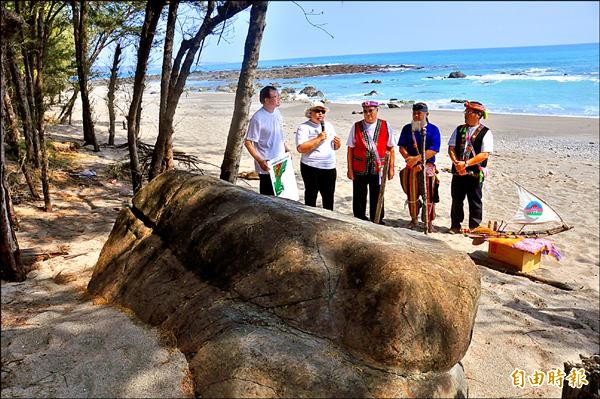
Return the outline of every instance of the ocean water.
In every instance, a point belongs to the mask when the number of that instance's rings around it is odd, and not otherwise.
[[[433,109],[463,110],[462,104],[451,103],[452,99],[481,101],[493,113],[599,117],[599,43],[588,44],[479,49],[412,52],[351,55],[260,61],[259,68],[345,64],[365,64],[386,66],[386,72],[335,75],[288,79],[271,79],[259,82],[265,85],[275,81],[283,87],[292,87],[299,91],[310,84],[322,92],[327,100],[344,103],[359,103],[368,98],[385,102],[392,98],[403,100],[425,101]],[[239,69],[240,63],[200,65],[197,71],[233,70]],[[201,87],[213,88],[227,82],[198,80],[190,76],[187,83],[190,88]],[[467,77],[460,79],[448,79],[449,72],[462,71]],[[374,79],[381,80],[382,84],[364,84]],[[158,74],[161,70],[152,68],[147,72]],[[364,96],[373,89],[378,93],[372,96]],[[419,68],[404,68],[403,64]]]

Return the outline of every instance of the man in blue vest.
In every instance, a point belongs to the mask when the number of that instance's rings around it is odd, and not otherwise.
[[[453,132],[448,142],[448,153],[453,164],[452,169],[453,176],[451,184],[451,195],[452,199],[451,212],[451,224],[450,233],[456,234],[461,232],[461,224],[464,219],[463,203],[466,196],[469,204],[469,229],[473,229],[479,226],[482,220],[483,207],[482,200],[482,188],[484,179],[487,175],[487,161],[489,156],[493,151],[493,137],[491,131],[481,123],[481,119],[487,119],[486,109],[481,103],[473,101],[465,103],[465,124],[458,126]]]

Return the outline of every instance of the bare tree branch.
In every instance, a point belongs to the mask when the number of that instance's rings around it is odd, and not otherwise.
[[[312,13],[307,13],[305,9],[296,1],[292,1],[292,3],[293,3],[301,9],[304,15],[307,22],[312,26],[321,30],[331,37],[333,40],[334,36],[325,29],[322,27],[326,25],[327,24],[316,24],[311,21],[308,17],[310,15],[319,15],[323,14],[322,12],[318,14],[311,12]]]

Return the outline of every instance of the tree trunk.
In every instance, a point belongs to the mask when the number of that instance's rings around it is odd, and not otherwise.
[[[159,137],[164,144],[157,143],[154,150],[163,151],[163,157],[156,156],[156,164],[160,170],[160,164],[167,165],[172,165],[172,146],[173,124],[174,117],[179,99],[182,93],[193,62],[205,38],[212,33],[217,26],[253,4],[249,1],[226,1],[217,6],[217,2],[210,0],[207,3],[205,16],[202,24],[192,39],[183,41],[174,60],[173,65],[169,72],[170,76],[168,95],[165,103],[163,123],[159,123]],[[217,13],[213,18],[212,15],[216,6]]]
[[[79,93],[79,87],[74,85],[73,89],[73,93],[66,105],[63,108],[59,116],[59,123],[63,124],[67,122],[71,125],[71,119],[73,108]]]
[[[139,141],[140,137],[141,119],[142,109],[142,102],[141,100],[138,104],[138,109],[136,114],[135,127],[135,132],[136,140]],[[142,94],[145,89],[145,82],[142,87]]]
[[[6,143],[8,146],[7,150],[18,160],[19,149],[18,145],[19,139],[19,132],[17,127],[17,123],[16,116],[13,109],[11,100],[9,95],[5,90],[3,97],[3,104],[4,110],[3,115],[5,119],[7,127],[9,127],[8,133],[6,135]]]
[[[177,18],[178,2],[170,2],[165,38],[161,76],[161,92],[159,112],[159,131],[152,157],[150,166],[148,179],[151,180],[164,171],[167,167],[165,160],[167,149],[167,142],[170,142],[169,137],[172,137],[173,131],[173,121],[168,119],[165,114],[170,90],[169,84],[172,70],[172,59],[175,23]],[[170,164],[172,168],[172,160]]]
[[[133,94],[127,119],[128,143],[130,158],[130,166],[133,190],[134,194],[138,192],[142,185],[142,177],[139,168],[139,161],[137,149],[137,137],[136,132],[139,132],[138,124],[139,118],[138,114],[141,108],[144,87],[144,83],[148,60],[157,25],[165,0],[148,0],[146,5],[145,16],[139,43],[136,71],[134,81]]]
[[[31,119],[32,135],[32,141],[34,152],[33,164],[36,168],[40,168],[41,164],[40,157],[40,152],[39,133],[36,126],[37,114],[34,97],[33,70],[33,64],[32,55],[28,53],[22,48],[25,80],[25,96],[23,99],[24,104],[28,109],[27,113]]]
[[[227,144],[221,168],[220,178],[235,184],[238,172],[244,136],[248,126],[248,118],[254,90],[253,83],[255,78],[262,38],[266,22],[266,14],[268,5],[268,1],[257,1],[252,5],[248,32],[245,44],[243,61],[236,91],[234,110],[228,135]]]
[[[71,4],[72,8],[77,70],[82,104],[82,118],[84,134],[84,145],[92,144],[97,153],[100,149],[95,136],[91,105],[89,100],[88,79],[89,68],[87,56],[88,40],[88,2],[84,0],[71,0]]]
[[[35,3],[29,3],[29,14],[27,18],[27,25],[20,26],[19,31],[21,46],[20,46],[23,65],[24,80],[19,79],[14,81],[15,85],[23,83],[24,94],[19,100],[27,109],[26,113],[23,113],[23,122],[26,119],[30,121],[33,152],[32,164],[36,168],[40,168],[41,164],[40,159],[40,150],[38,134],[36,130],[37,111],[35,106],[33,81],[34,73],[33,60],[34,54],[37,49],[33,47],[32,39],[38,36],[36,29],[37,25],[35,22],[36,14],[34,11]],[[16,13],[24,17],[27,13],[20,9],[28,5],[15,0],[14,4]],[[14,66],[18,65],[16,62],[16,56],[11,56],[12,48],[8,47],[8,56],[15,60]],[[30,32],[25,32],[26,28]],[[26,114],[29,117],[25,118]]]
[[[120,42],[118,42],[115,50],[108,89],[107,98],[107,104],[109,116],[109,134],[108,145],[114,146],[115,128],[115,114],[114,103],[117,80],[120,59],[120,55],[122,50]]]
[[[38,193],[27,165],[27,158],[23,159],[23,156],[19,146],[19,134],[17,124],[16,116],[13,109],[10,97],[6,91],[4,93],[4,100],[3,104],[4,108],[3,116],[6,118],[7,124],[10,128],[11,135],[7,135],[6,143],[11,147],[11,153],[18,161],[21,170],[25,178],[31,193],[34,199],[40,199],[39,193]],[[31,150],[31,146],[25,146]],[[6,71],[4,71],[6,76]]]
[[[39,142],[41,153],[41,172],[42,188],[45,206],[45,211],[52,212],[52,206],[50,197],[48,167],[48,159],[45,141],[45,107],[43,93],[44,60],[46,56],[45,34],[44,17],[44,8],[40,7],[36,22],[37,30],[38,47],[35,58],[35,64],[36,70],[34,90],[34,97],[36,112],[36,127],[39,137]]]
[[[0,278],[9,281],[25,281],[25,271],[21,260],[19,247],[10,216],[10,210],[12,207],[11,200],[6,185],[4,168],[5,164],[4,139],[4,126],[0,122]],[[0,97],[4,97],[4,66],[6,45],[3,42],[0,48]],[[4,19],[4,9],[2,6],[2,19]],[[4,31],[2,35],[4,38]]]
[[[6,45],[6,63],[10,72],[14,86],[16,90],[17,94],[15,99],[17,107],[22,123],[24,136],[25,140],[26,156],[27,161],[37,167],[39,166],[38,155],[38,141],[33,130],[29,104],[25,90],[25,86],[17,63],[16,56],[13,49],[10,45]]]
[[[22,158],[19,158],[19,163],[21,167],[21,170],[26,180],[26,182],[30,190],[30,192],[32,196],[35,200],[39,200],[40,196],[32,177],[28,167]]]
[[[10,281],[25,281],[25,271],[21,261],[18,243],[13,227],[10,215],[11,201],[6,185],[4,167],[5,163],[4,154],[4,127],[0,123],[0,262],[1,266],[0,277],[5,280]]]

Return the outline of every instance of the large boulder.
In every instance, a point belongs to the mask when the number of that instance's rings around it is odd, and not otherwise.
[[[133,310],[144,321],[173,333],[192,370],[198,395],[247,397],[272,396],[352,397],[383,396],[391,397],[466,396],[466,385],[460,360],[469,346],[480,290],[480,274],[467,255],[450,250],[444,243],[412,232],[380,226],[325,210],[309,209],[293,201],[264,196],[220,180],[173,170],[157,177],[135,196],[132,207],[122,210],[98,260],[88,291]]]
[[[466,76],[463,72],[459,71],[452,71],[448,76],[448,78],[465,78]]]
[[[305,86],[300,92],[300,94],[305,94],[309,97],[313,97],[317,96],[317,94],[318,90],[313,86]]]

